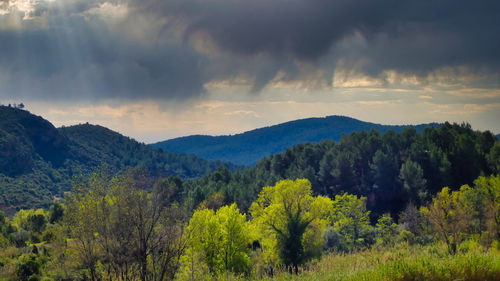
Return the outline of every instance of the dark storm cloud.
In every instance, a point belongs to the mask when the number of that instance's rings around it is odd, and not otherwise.
[[[227,79],[243,74],[255,77],[252,92],[258,92],[282,70],[282,80],[305,79],[300,69],[303,62],[320,69],[323,76],[316,79],[330,78],[339,61],[346,67],[356,66],[357,70],[376,77],[385,70],[395,70],[399,72],[424,76],[429,72],[445,67],[465,67],[474,74],[498,74],[500,70],[500,1],[479,1],[339,0],[108,0],[38,1],[29,12],[8,5],[13,2],[0,0],[0,96],[17,95],[65,98],[151,98],[184,99],[198,97],[204,92],[204,84],[214,79]],[[111,12],[120,5],[127,5],[127,18],[118,20],[108,15],[95,15],[94,10],[108,3]],[[201,35],[208,37],[217,46],[217,50],[200,52],[195,39]]]
[[[22,21],[22,26],[9,26],[8,20],[19,22],[8,17],[25,17],[20,10],[0,17],[0,38],[0,96],[5,97],[33,97],[41,99],[52,98],[73,100],[78,99],[135,98],[161,98],[182,100],[200,96],[204,91],[203,87],[204,79],[200,67],[204,61],[204,56],[194,51],[189,45],[167,40],[155,40],[147,41],[130,37],[124,32],[109,26],[117,23],[112,19],[105,19],[106,15],[97,16],[90,11],[106,1],[70,1],[59,6],[41,5],[29,14],[30,19]],[[153,32],[154,28],[141,28],[144,33]],[[143,38],[155,38],[147,34]]]
[[[380,50],[373,58],[382,61],[386,59],[390,60],[394,51],[407,55],[415,55],[414,60],[424,59],[422,66],[432,67],[448,64],[469,63],[474,64],[489,63],[492,59],[499,63],[497,52],[500,46],[500,1],[473,1],[463,0],[443,1],[383,0],[379,1],[365,0],[309,0],[305,1],[285,0],[278,1],[260,0],[249,1],[233,0],[214,1],[219,5],[208,5],[213,1],[190,1],[182,0],[184,6],[193,3],[187,13],[192,17],[191,30],[202,30],[207,32],[223,47],[236,52],[246,53],[267,52],[277,55],[290,54],[302,59],[313,60],[322,56],[341,39],[357,31],[364,35],[370,45],[387,51],[382,55]],[[396,55],[395,62],[388,64],[398,66],[398,62],[403,65],[404,59]]]
[[[384,70],[391,69],[409,73],[422,74],[442,67],[466,66],[475,71],[499,71],[500,61],[498,51],[500,47],[500,1],[489,1],[447,0],[443,1],[385,0],[376,1],[368,0],[255,0],[251,1],[237,0],[216,0],[212,1],[196,0],[152,0],[147,7],[154,7],[163,13],[180,16],[188,22],[187,36],[200,32],[206,33],[224,50],[240,55],[268,54],[277,60],[290,59],[318,62],[328,54],[332,55],[334,64],[337,59],[345,59],[352,62],[363,60],[365,64],[364,69],[368,74],[375,75]],[[366,40],[361,44],[351,43],[343,47],[336,46],[341,41],[347,39],[355,33],[360,34]]]

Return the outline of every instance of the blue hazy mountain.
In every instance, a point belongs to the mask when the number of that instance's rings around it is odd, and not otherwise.
[[[329,116],[322,118],[311,118],[292,121],[272,126],[260,128],[239,134],[220,136],[194,135],[172,139],[152,144],[153,147],[161,148],[167,151],[182,153],[192,153],[199,157],[209,160],[221,160],[243,165],[251,165],[255,163],[260,159],[266,156],[283,151],[287,148],[300,143],[309,142],[318,142],[327,139],[331,139],[338,141],[343,134],[348,134],[359,131],[375,129],[383,133],[389,130],[400,132],[409,125],[384,125],[366,122],[343,116]],[[437,123],[415,125],[416,131],[420,131],[427,126],[440,126]]]

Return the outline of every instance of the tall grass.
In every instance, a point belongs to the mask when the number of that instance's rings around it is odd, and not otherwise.
[[[332,254],[324,257],[319,261],[302,270],[301,274],[296,276],[281,272],[273,278],[265,276],[264,280],[343,280],[360,280],[375,281],[379,280],[412,281],[439,281],[450,280],[473,281],[500,280],[500,255],[498,251],[492,250],[487,251],[479,247],[473,247],[474,249],[464,251],[452,256],[448,255],[447,250],[444,245],[420,246],[410,246],[402,244],[388,249],[376,248],[353,254],[342,255],[338,254]]]

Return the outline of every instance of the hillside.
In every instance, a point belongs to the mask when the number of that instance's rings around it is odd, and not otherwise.
[[[87,124],[65,127],[57,129],[47,120],[20,109],[0,106],[0,210],[4,210],[10,213],[19,208],[48,206],[55,196],[63,196],[64,192],[71,189],[73,176],[87,173],[104,164],[114,171],[129,167],[144,167],[149,169],[154,176],[164,176],[175,175],[185,179],[201,176],[221,165],[225,165],[232,170],[236,167],[232,164],[219,162],[212,162],[198,158],[193,155],[182,155],[153,148],[100,126]]]
[[[329,116],[322,118],[312,118],[297,120],[250,131],[240,134],[224,136],[212,136],[196,135],[172,139],[152,144],[153,147],[160,148],[170,151],[180,153],[192,153],[202,158],[210,160],[221,160],[243,165],[252,165],[262,158],[283,151],[291,146],[306,142],[317,142],[328,139],[338,141],[343,134],[348,134],[365,130],[377,129],[381,134],[392,129],[396,132],[400,132],[405,128],[410,126],[401,126],[383,125],[366,122],[343,116]],[[427,126],[439,126],[434,123],[432,124],[424,124],[415,126],[418,132]]]
[[[426,202],[444,186],[457,189],[466,184],[470,184],[480,175],[500,174],[500,141],[490,132],[475,131],[467,124],[451,124],[447,122],[439,127],[427,127],[419,133],[415,128],[406,128],[400,134],[391,131],[381,134],[376,130],[356,132],[344,136],[337,142],[328,140],[317,143],[302,143],[260,160],[253,166],[233,173],[221,168],[203,177],[187,181],[184,187],[184,194],[187,194],[194,207],[203,201],[211,202],[219,196],[223,202],[235,202],[243,210],[248,210],[262,188],[276,184],[279,180],[307,178],[311,182],[313,193],[331,197],[345,192],[368,197],[367,206],[372,212],[373,217],[388,212],[397,215],[410,201],[416,204]]]

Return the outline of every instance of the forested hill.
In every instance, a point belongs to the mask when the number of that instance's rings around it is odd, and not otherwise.
[[[207,161],[192,155],[184,155],[168,152],[143,144],[103,127],[87,124],[61,128],[57,129],[48,121],[27,111],[15,108],[0,106],[0,209],[10,213],[17,208],[28,208],[48,206],[53,200],[54,196],[62,196],[64,192],[70,190],[73,176],[87,173],[104,164],[114,171],[129,167],[146,167],[153,175],[162,176],[176,175],[184,179],[201,176],[215,169],[218,165],[226,165],[230,170],[234,170],[236,166],[228,163]]]
[[[333,197],[344,192],[367,197],[367,204],[374,218],[388,211],[396,216],[410,201],[417,206],[426,203],[440,190],[446,186],[456,190],[465,184],[471,184],[479,175],[500,174],[500,142],[493,133],[475,131],[467,124],[452,124],[446,123],[438,128],[428,127],[419,133],[413,128],[406,128],[400,134],[391,131],[381,134],[375,130],[357,132],[344,136],[337,142],[330,140],[314,143],[303,143],[287,149],[283,152],[262,159],[252,167],[232,173],[224,169],[220,169],[199,179],[189,180],[182,186],[194,208],[203,201],[209,206],[222,202],[236,202],[241,209],[247,210],[264,186],[274,186],[279,180],[306,178],[311,182],[313,193]]]
[[[250,131],[240,134],[224,136],[212,136],[196,135],[172,139],[152,144],[153,147],[162,148],[166,150],[181,153],[192,153],[202,158],[210,160],[222,160],[243,165],[252,165],[262,158],[283,151],[291,146],[306,142],[317,142],[329,139],[338,141],[343,134],[348,134],[365,130],[375,129],[382,133],[391,130],[396,132],[400,132],[408,126],[399,126],[383,125],[366,122],[343,116],[330,116],[322,118],[312,118],[297,120]],[[437,123],[413,126],[420,132],[424,127],[431,126],[438,127]]]

